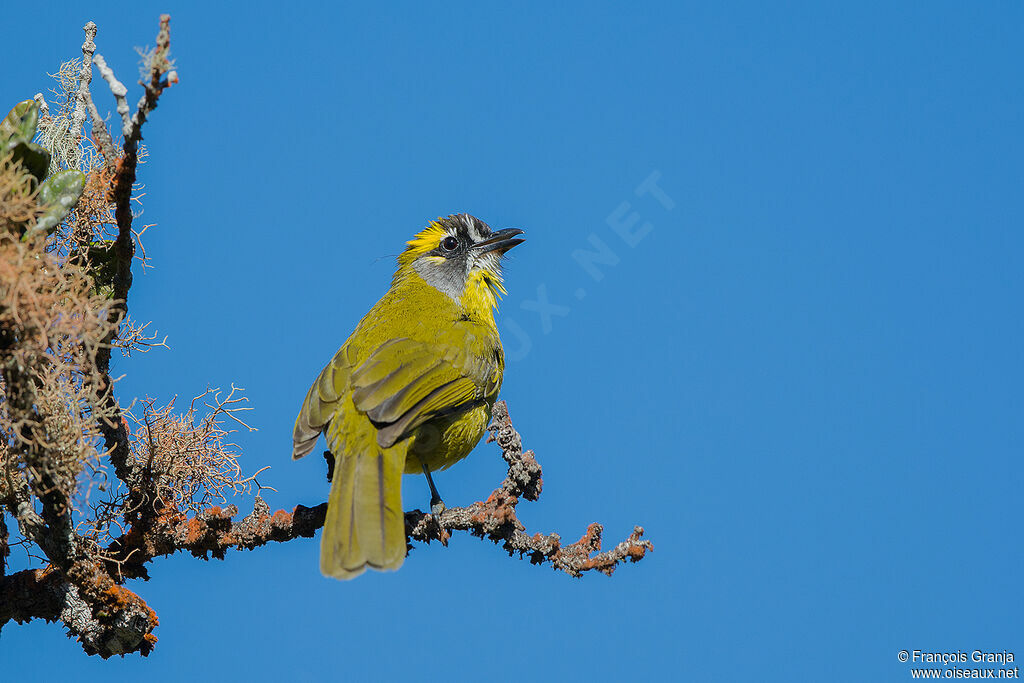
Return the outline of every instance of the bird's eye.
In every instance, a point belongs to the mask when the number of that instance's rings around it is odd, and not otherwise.
[[[441,241],[441,248],[446,251],[454,251],[458,246],[458,239],[452,236],[448,236]]]

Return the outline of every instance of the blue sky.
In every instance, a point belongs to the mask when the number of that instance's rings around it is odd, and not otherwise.
[[[153,680],[500,679],[905,680],[910,674],[898,651],[1010,650],[1024,657],[1020,583],[1022,320],[1022,7],[1014,3],[680,4],[545,6],[253,3],[241,10],[217,3],[171,2],[150,8],[53,3],[5,8],[6,31],[0,89],[10,105],[50,86],[44,74],[78,53],[85,21],[99,23],[98,48],[126,83],[134,83],[136,47],[154,43],[159,11],[169,11],[181,83],[165,94],[145,130],[146,248],[156,267],[135,277],[130,310],[169,336],[170,350],[117,361],[121,396],[185,397],[232,382],[247,389],[256,433],[238,435],[248,471],[267,465],[273,509],[325,500],[322,460],[289,461],[291,425],[308,384],[390,282],[394,254],[429,219],[461,210],[528,233],[508,265],[500,325],[510,358],[502,393],[518,428],[544,468],[544,494],[519,508],[528,528],[576,539],[591,521],[604,522],[608,544],[642,524],[656,551],[641,563],[577,580],[508,557],[491,544],[458,534],[449,548],[417,547],[400,571],[339,583],[319,576],[315,539],[275,545],[208,563],[177,555],[154,563],[148,584],[132,584],[159,614],[158,647],[149,658],[90,659],[54,625],[7,626],[0,637],[5,672],[14,680],[38,671],[40,656],[55,677],[89,681],[143,675]],[[497,448],[485,446],[436,480],[448,503],[461,505],[485,496],[504,476]],[[597,279],[572,256],[595,240],[614,254]],[[405,479],[406,507],[424,507],[430,497],[421,477]],[[640,238],[628,245],[610,224],[629,219]],[[637,192],[652,177],[663,194]]]

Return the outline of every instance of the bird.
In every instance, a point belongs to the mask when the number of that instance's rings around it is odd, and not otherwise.
[[[501,262],[509,250],[525,241],[519,228],[493,229],[475,216],[463,213],[436,218],[413,237],[397,258],[397,266],[389,290],[366,314],[310,387],[297,417],[293,433],[293,460],[310,453],[323,432],[334,464],[320,553],[320,571],[327,577],[350,580],[368,570],[398,570],[407,555],[401,490],[402,474],[425,474],[431,495],[431,510],[438,514],[445,508],[430,473],[446,469],[467,456],[484,434],[503,380],[505,360],[494,314],[504,289]]]

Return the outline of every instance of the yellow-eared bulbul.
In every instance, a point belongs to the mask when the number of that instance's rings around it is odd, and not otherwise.
[[[483,435],[502,382],[505,359],[493,315],[502,292],[501,257],[522,241],[520,229],[493,230],[474,216],[459,214],[433,221],[406,244],[388,292],[367,313],[310,388],[296,421],[293,437],[293,459],[310,453],[323,431],[335,464],[321,546],[321,572],[339,579],[353,578],[369,568],[395,570],[405,561],[406,545],[401,489],[401,474],[425,473],[432,492],[432,509],[444,508],[429,473],[446,468],[468,455]]]

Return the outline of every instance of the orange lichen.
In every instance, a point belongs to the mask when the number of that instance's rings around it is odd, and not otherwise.
[[[292,524],[294,513],[289,513],[282,509],[275,511],[271,519],[271,526],[277,528],[284,528]]]
[[[486,501],[478,504],[482,509],[471,517],[472,521],[478,524],[492,524],[498,526],[516,522],[515,506],[518,502],[518,498],[501,489],[496,489],[490,495]]]
[[[134,607],[144,610],[151,628],[156,627],[159,623],[156,613],[135,593],[121,586],[114,584],[102,592],[102,598],[104,603],[113,610],[122,610]]]
[[[185,545],[192,545],[198,543],[205,534],[206,526],[202,521],[197,518],[191,518],[186,524]]]
[[[119,609],[123,609],[132,605],[135,600],[139,597],[129,590],[115,584],[103,591],[105,598],[105,603],[112,607]]]

